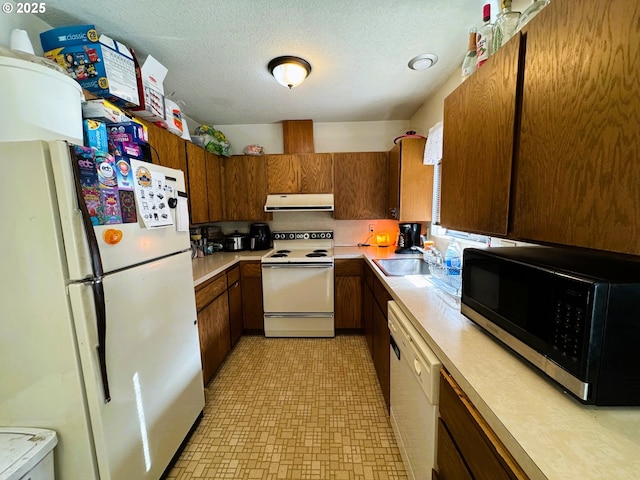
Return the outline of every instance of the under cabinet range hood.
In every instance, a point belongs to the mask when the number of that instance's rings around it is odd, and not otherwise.
[[[264,209],[267,212],[294,211],[334,211],[334,198],[333,194],[272,194],[267,196],[266,203]]]

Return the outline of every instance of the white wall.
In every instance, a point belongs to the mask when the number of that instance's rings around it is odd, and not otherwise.
[[[346,152],[389,151],[393,146],[393,140],[410,128],[408,120],[390,121],[314,123],[313,127],[314,137],[314,148],[316,153]],[[275,124],[228,125],[214,125],[215,128],[223,132],[230,141],[234,154],[241,154],[245,146],[255,144],[263,146],[267,154],[283,154],[283,141],[282,126],[279,122]]]
[[[40,42],[39,34],[44,31],[51,29],[52,27],[34,15],[30,14],[20,14],[12,13],[8,14],[2,13],[0,16],[0,46],[9,47],[11,31],[16,28],[27,31],[34,49],[35,55],[42,55],[43,53]],[[6,0],[2,3],[10,3],[15,5],[15,2],[6,2]]]

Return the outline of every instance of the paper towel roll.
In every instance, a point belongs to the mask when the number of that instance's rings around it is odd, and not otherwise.
[[[13,29],[11,33],[10,40],[10,49],[15,50],[22,51],[27,53],[34,54],[33,46],[29,38],[28,34],[25,30],[17,29]]]

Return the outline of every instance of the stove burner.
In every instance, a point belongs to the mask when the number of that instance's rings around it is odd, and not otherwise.
[[[282,249],[284,250],[279,250],[275,253],[282,254],[287,254],[292,252],[290,250]]]
[[[325,253],[329,252],[325,249],[317,249],[312,252],[314,253]]]
[[[306,257],[325,257],[327,256],[326,253],[322,253],[317,251],[316,251],[306,254]]]
[[[273,253],[275,254],[271,255],[271,258],[277,258],[285,257],[289,256],[285,253]]]

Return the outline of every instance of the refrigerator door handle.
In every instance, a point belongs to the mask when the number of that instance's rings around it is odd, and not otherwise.
[[[92,287],[97,324],[98,340],[97,351],[104,394],[105,399],[105,403],[109,403],[111,399],[106,364],[106,308],[104,291],[102,280],[104,273],[98,243],[86,204],[82,195],[78,165],[75,159],[75,153],[72,146],[69,146],[69,152],[73,170],[76,196],[81,215],[90,253],[93,273],[93,277],[90,281]]]
[[[104,403],[109,403],[111,400],[108,376],[106,365],[106,350],[105,346],[106,340],[106,307],[103,283],[101,279],[95,279],[91,283],[93,294],[96,317],[98,340],[97,351],[104,396]]]
[[[88,210],[82,194],[82,188],[80,182],[80,175],[78,165],[75,159],[75,154],[73,146],[69,145],[69,153],[73,169],[75,188],[78,207],[82,215],[82,221],[87,240],[92,263],[93,277],[100,280],[104,274],[98,243]]]

